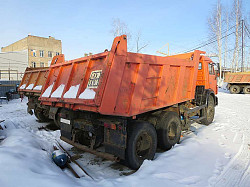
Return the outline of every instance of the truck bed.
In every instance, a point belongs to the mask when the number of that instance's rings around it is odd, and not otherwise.
[[[246,83],[250,84],[250,72],[243,72],[239,73],[227,73],[225,76],[225,82],[230,83]]]
[[[201,51],[195,51],[191,53],[166,57],[127,52],[127,40],[125,35],[115,38],[111,50],[106,52],[65,62],[63,57],[53,58],[49,71],[47,79],[39,99],[42,104],[57,107],[63,107],[75,110],[91,111],[106,115],[126,116],[127,117],[136,115],[193,99],[195,96],[195,90],[197,78],[198,67]]]
[[[24,74],[24,76],[20,84],[19,89],[18,89],[20,93],[24,93],[25,94],[29,93],[36,94],[40,94],[45,83],[46,79],[46,75],[48,72],[49,68],[27,68]]]

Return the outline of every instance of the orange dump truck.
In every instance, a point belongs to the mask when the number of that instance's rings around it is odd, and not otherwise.
[[[49,119],[49,115],[48,117],[49,111],[49,107],[40,105],[40,101],[37,100],[40,96],[41,92],[46,80],[46,75],[48,72],[49,68],[26,68],[23,78],[18,89],[20,95],[24,95],[28,97],[28,106],[27,110],[32,116],[34,109],[34,113],[37,118],[38,119],[42,122],[50,120]]]
[[[235,94],[240,94],[238,93],[242,92],[246,94],[250,94],[250,72],[240,72],[238,73],[227,73],[225,76],[225,82],[228,82],[227,87],[230,92],[230,93]]]
[[[111,50],[98,54],[69,61],[65,61],[63,55],[55,56],[50,67],[48,76],[40,97],[41,104],[50,107],[49,116],[60,124],[61,134],[61,139],[70,144],[80,149],[111,160],[125,160],[129,167],[137,170],[145,159],[153,159],[156,151],[157,146],[165,150],[169,149],[179,142],[182,130],[188,129],[193,121],[199,122],[208,125],[213,121],[215,109],[218,101],[216,96],[217,92],[216,76],[214,72],[213,63],[210,59],[202,55],[201,51],[166,57],[154,56],[150,55],[127,52],[127,37],[123,35],[114,39]],[[102,152],[96,149],[101,146],[106,150]]]

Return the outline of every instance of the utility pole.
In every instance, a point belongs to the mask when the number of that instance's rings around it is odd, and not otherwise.
[[[242,58],[241,71],[242,73],[244,70],[244,39],[243,41],[244,37],[243,35],[244,31],[244,29],[243,25],[244,27],[243,23],[244,25],[244,20],[242,20]]]

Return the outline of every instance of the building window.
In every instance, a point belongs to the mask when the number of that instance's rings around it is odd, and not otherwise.
[[[36,57],[36,50],[31,49],[31,55],[35,57]]]
[[[50,51],[48,51],[48,57],[52,57],[52,52]]]
[[[40,57],[44,57],[44,51],[42,50],[40,50]]]
[[[40,62],[40,67],[44,67],[44,62]]]
[[[56,52],[56,56],[57,56],[61,53],[58,52]]]
[[[32,62],[32,67],[35,68],[36,66],[36,62]]]

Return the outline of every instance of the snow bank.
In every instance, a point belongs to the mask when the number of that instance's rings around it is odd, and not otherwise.
[[[42,93],[42,97],[49,97],[51,93],[52,89],[54,85],[54,83],[53,83],[48,87],[47,88],[43,94]]]
[[[42,85],[38,85],[34,87],[33,90],[41,90],[42,89]]]
[[[80,84],[79,84],[75,86],[71,86],[69,90],[65,93],[63,97],[66,98],[76,98],[77,94]]]
[[[45,91],[42,96],[43,97],[49,97],[51,92],[54,85],[54,83],[52,83]]]
[[[110,165],[104,164],[104,160],[96,164],[97,156],[88,157],[89,153],[80,153],[81,158],[77,160],[96,180],[93,181],[86,177],[78,179],[74,178],[67,169],[62,170],[55,165],[51,160],[51,154],[53,150],[53,143],[55,139],[60,141],[60,131],[45,131],[36,129],[43,124],[36,121],[34,116],[31,116],[26,113],[26,107],[27,98],[21,104],[19,100],[12,100],[7,104],[3,104],[0,108],[0,119],[5,119],[4,124],[8,126],[4,131],[0,131],[0,136],[8,137],[0,143],[0,186],[6,187],[27,186],[96,186],[109,187],[143,186],[147,187],[156,186],[164,187],[169,186],[180,187],[193,186],[191,187],[210,186],[249,186],[250,182],[250,154],[249,149],[250,135],[250,117],[249,113],[250,107],[250,95],[242,94],[231,94],[219,92],[218,96],[219,104],[216,108],[216,113],[214,122],[208,126],[206,126],[194,123],[191,127],[191,131],[184,133],[184,137],[179,144],[169,151],[157,153],[153,161],[145,161],[139,170],[128,176],[120,176],[124,170],[114,169],[111,166],[117,167],[118,164],[109,161]],[[68,144],[62,143],[67,150],[71,149]]]
[[[26,84],[23,84],[20,88],[20,89],[24,89],[26,86]]]
[[[60,98],[62,95],[65,85],[63,84],[62,84],[52,93],[51,97],[58,98]]]
[[[42,187],[49,186],[57,187],[64,186],[78,186],[77,182],[73,180],[68,176],[58,167],[52,162],[51,155],[53,149],[52,145],[33,134],[24,129],[12,129],[7,132],[7,138],[1,142],[0,149],[0,179],[2,187],[30,186]]]
[[[34,84],[29,84],[29,86],[25,88],[28,89],[32,89],[34,86]]]
[[[85,91],[81,93],[79,97],[81,99],[94,99],[95,97],[96,92],[94,90],[87,88],[84,90]]]

